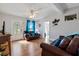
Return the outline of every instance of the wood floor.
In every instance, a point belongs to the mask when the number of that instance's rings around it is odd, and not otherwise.
[[[41,39],[38,39],[30,41],[23,40],[11,42],[13,43],[10,45],[12,45],[11,48],[12,46],[11,51],[12,56],[41,56],[41,51],[40,44],[44,41]]]

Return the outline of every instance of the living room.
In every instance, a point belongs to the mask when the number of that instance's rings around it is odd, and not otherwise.
[[[9,45],[9,48],[7,49],[6,50],[10,50],[8,51],[8,54],[7,54],[7,51],[3,54],[2,50],[1,53],[4,56],[4,55],[11,55],[11,56],[48,56],[48,55],[51,55],[54,56],[54,55],[59,56],[60,55],[60,56],[64,56],[64,55],[66,56],[66,55],[71,55],[74,56],[74,54],[72,54],[72,52],[68,50],[68,51],[65,51],[56,46],[55,48],[52,48],[52,45],[49,44],[52,44],[52,42],[54,42],[55,40],[58,39],[59,37],[65,36],[65,37],[68,36],[68,37],[72,35],[76,35],[78,39],[78,34],[79,34],[78,25],[79,25],[79,20],[78,19],[79,19],[79,11],[78,10],[79,10],[79,3],[0,3],[0,30],[2,34],[1,34],[1,38],[3,36],[3,37],[6,36],[6,34],[9,34],[9,44],[8,45]],[[4,42],[3,42],[4,40],[2,39],[1,41],[2,41],[1,43],[1,46],[4,45]],[[56,48],[57,47],[58,50],[60,53],[56,52],[57,50],[54,52],[54,51]],[[2,46],[1,49],[5,50],[5,49],[3,49]],[[53,43],[54,46],[56,43]],[[48,50],[45,50],[45,49],[48,49]],[[76,52],[73,52],[73,53],[76,53]],[[76,48],[77,50],[79,49]],[[7,43],[5,43],[6,45]],[[52,49],[54,49],[53,51]],[[48,50],[50,50],[49,52]],[[70,42],[70,41],[67,41]],[[46,45],[44,46],[44,45]],[[78,47],[78,45],[77,46]],[[46,47],[48,47],[46,48]],[[49,48],[51,48],[49,49]],[[50,52],[51,51],[51,53]],[[5,38],[4,38],[5,39]],[[65,39],[65,38],[64,38]],[[74,39],[74,38],[73,38]],[[3,40],[3,41],[2,41]],[[8,40],[7,40],[8,41]],[[56,41],[57,42],[57,41]],[[62,41],[61,42],[62,42]],[[58,44],[58,43],[57,43]],[[69,44],[69,43],[68,43]],[[46,46],[47,45],[47,46]],[[67,46],[66,46],[67,47]],[[74,47],[75,48],[75,47]],[[44,50],[43,49],[44,49]],[[51,50],[52,50],[52,51]],[[76,50],[75,50],[76,51]]]

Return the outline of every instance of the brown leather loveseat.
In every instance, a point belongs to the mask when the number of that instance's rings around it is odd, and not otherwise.
[[[40,47],[42,48],[42,54],[40,55],[45,56],[77,56],[75,55],[79,53],[79,36],[75,36],[75,37],[71,39],[72,38],[64,38],[62,42],[63,43],[59,45],[61,46],[57,47],[56,46],[45,43],[41,43]]]

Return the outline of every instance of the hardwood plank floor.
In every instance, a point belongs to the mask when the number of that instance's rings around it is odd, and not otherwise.
[[[35,39],[37,40],[33,40],[29,41],[25,40],[16,41],[12,42],[12,48],[10,49],[12,49],[11,53],[12,51],[12,56],[41,56],[41,51],[40,44],[44,41],[41,39]]]

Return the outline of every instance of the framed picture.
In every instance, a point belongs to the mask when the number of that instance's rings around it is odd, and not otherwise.
[[[65,21],[76,20],[77,18],[77,14],[71,14],[73,15],[69,15],[65,16]]]

